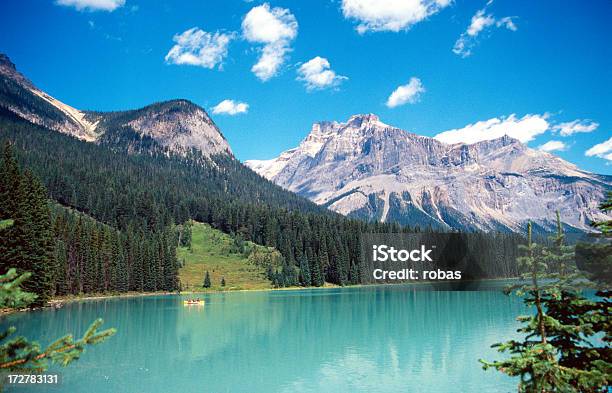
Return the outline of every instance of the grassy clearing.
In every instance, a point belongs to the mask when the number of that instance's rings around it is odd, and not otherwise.
[[[13,225],[14,221],[11,219],[6,219],[4,220],[0,220],[0,230],[7,228]]]
[[[208,290],[243,290],[272,288],[271,282],[266,278],[266,269],[269,264],[276,266],[280,255],[275,249],[258,245],[251,242],[243,242],[241,247],[237,243],[233,237],[213,228],[207,224],[193,222],[191,249],[187,247],[179,247],[176,252],[180,262],[184,261],[184,265],[179,272],[179,277],[184,291],[207,291],[203,286],[205,272],[209,271],[212,287]],[[226,282],[225,288],[220,285],[223,276]],[[238,249],[243,248],[243,253]]]

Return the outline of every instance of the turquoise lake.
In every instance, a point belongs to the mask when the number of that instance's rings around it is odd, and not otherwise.
[[[19,333],[46,343],[68,332],[80,335],[96,317],[103,317],[106,327],[116,327],[119,333],[102,344],[89,348],[82,358],[67,368],[54,367],[51,371],[60,371],[63,376],[62,385],[56,388],[19,388],[8,391],[28,392],[55,391],[96,393],[103,392],[388,392],[515,392],[517,381],[493,370],[482,371],[478,358],[497,359],[501,356],[489,345],[516,336],[516,316],[526,312],[520,298],[506,296],[500,291],[422,291],[410,286],[376,286],[371,287],[255,292],[218,293],[203,296],[207,302],[204,307],[185,307],[180,296],[152,296],[83,301],[71,303],[58,310],[48,310],[14,314],[4,318],[1,325],[16,325]]]

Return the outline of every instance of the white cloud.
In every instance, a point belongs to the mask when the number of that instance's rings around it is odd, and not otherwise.
[[[252,8],[246,15],[242,23],[243,32],[247,41],[268,44],[294,39],[297,34],[297,22],[294,16],[286,9],[278,7],[271,9],[268,3]]]
[[[465,143],[470,144],[485,140],[495,139],[507,135],[524,143],[531,141],[537,136],[544,133],[549,129],[550,125],[547,119],[549,115],[528,114],[519,119],[514,113],[507,117],[497,117],[485,121],[481,121],[471,124],[459,129],[453,129],[437,134],[434,138],[445,143]]]
[[[301,65],[298,70],[298,76],[297,80],[303,81],[307,89],[310,90],[324,89],[330,87],[336,86],[344,80],[349,78],[336,74],[330,67],[329,61],[325,58],[324,58],[318,56]]]
[[[499,19],[496,24],[497,27],[504,27],[512,31],[517,31],[518,29],[516,25],[513,21],[514,17],[504,17],[500,19]]]
[[[368,31],[391,31],[396,32],[409,29],[413,25],[424,20],[444,8],[451,4],[451,0],[342,0],[342,11],[345,18],[358,20],[358,24],[356,28],[359,34],[363,34]]]
[[[594,156],[608,160],[612,162],[612,137],[607,140],[601,143],[597,144],[593,146],[585,152],[585,156]]]
[[[471,56],[472,50],[477,43],[477,37],[484,31],[492,27],[505,28],[516,32],[517,27],[513,20],[515,17],[503,17],[499,19],[496,19],[493,14],[487,13],[487,8],[493,1],[489,1],[483,9],[477,11],[475,15],[472,16],[470,24],[467,29],[459,38],[455,43],[453,49],[454,53],[463,57]]]
[[[234,33],[222,33],[217,31],[213,34],[209,33],[198,28],[194,27],[180,34],[176,34],[172,39],[176,44],[173,46],[165,57],[165,61],[169,63],[183,65],[193,65],[211,69],[218,65],[221,69],[222,61],[227,55],[227,48],[229,43],[234,37]]]
[[[558,151],[562,151],[567,150],[568,147],[564,142],[555,140],[551,140],[543,144],[538,147],[539,150],[547,152]]]
[[[56,0],[56,4],[59,5],[73,7],[80,11],[106,11],[111,12],[120,7],[125,6],[125,0]]]
[[[413,103],[418,102],[421,93],[426,91],[424,87],[419,78],[412,77],[408,84],[397,87],[391,94],[388,98],[386,104],[387,107],[392,108],[403,105],[407,103]]]
[[[569,136],[578,133],[588,133],[594,131],[598,128],[599,124],[590,120],[582,120],[578,119],[573,121],[569,122],[560,123],[553,126],[552,129],[557,132],[562,136]]]
[[[286,59],[286,55],[290,48],[283,44],[269,44],[264,46],[261,52],[261,55],[256,64],[252,66],[251,70],[261,81],[266,81],[277,75],[280,68]]]
[[[247,103],[241,102],[237,102],[233,100],[229,99],[225,99],[218,104],[214,107],[212,109],[213,114],[220,114],[235,115],[245,113],[247,113],[249,106]]]
[[[287,9],[276,7],[271,9],[268,3],[253,8],[246,14],[242,22],[242,30],[244,38],[250,42],[264,45],[257,63],[251,69],[254,74],[262,81],[266,81],[276,75],[286,58],[287,53],[291,50],[290,45],[291,41],[297,36],[298,28],[298,24],[293,14]]]
[[[491,26],[491,25],[495,24],[495,20],[492,15],[485,15],[485,9],[480,10],[472,17],[470,25],[466,31],[469,36],[476,36],[483,30],[487,27]]]

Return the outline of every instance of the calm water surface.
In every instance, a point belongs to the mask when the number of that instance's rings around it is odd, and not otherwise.
[[[482,371],[478,358],[497,359],[500,355],[488,347],[493,343],[516,335],[517,323],[514,318],[525,311],[520,299],[503,295],[500,291],[456,292],[418,291],[409,286],[376,287],[214,294],[204,296],[207,302],[205,307],[184,307],[180,296],[158,296],[85,301],[69,304],[61,309],[15,314],[0,321],[3,326],[15,325],[20,333],[46,343],[69,331],[79,336],[96,317],[104,318],[106,327],[117,327],[118,334],[101,345],[89,348],[83,357],[68,368],[52,368],[63,373],[62,388],[47,391],[83,392],[254,392],[508,392],[516,390],[516,381],[495,371]],[[19,389],[11,391],[40,392],[45,389]]]

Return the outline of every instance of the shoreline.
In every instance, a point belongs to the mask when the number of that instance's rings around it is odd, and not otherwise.
[[[247,292],[257,292],[278,291],[289,290],[312,289],[319,289],[338,288],[342,286],[326,283],[326,285],[319,287],[303,287],[299,286],[293,287],[271,288],[249,289],[237,289],[197,291],[192,291],[170,292],[166,291],[146,292],[131,292],[112,294],[89,294],[65,296],[52,298],[45,306],[32,308],[10,309],[0,309],[0,317],[14,313],[42,310],[53,308],[58,309],[62,307],[66,304],[83,301],[89,301],[109,299],[115,299],[154,296],[173,295],[181,296],[184,295],[200,295],[226,293]],[[364,285],[352,285],[344,287],[356,287]]]
[[[49,306],[53,306],[55,304],[64,304],[79,301],[100,300],[114,298],[125,298],[170,295],[176,295],[180,296],[185,295],[201,295],[225,293],[248,292],[257,292],[280,291],[292,290],[342,288],[342,286],[326,283],[326,285],[318,287],[306,287],[296,286],[292,287],[270,288],[246,289],[235,289],[217,290],[195,291],[190,290],[178,292],[176,291],[170,292],[166,291],[146,292],[133,292],[114,294],[97,294],[61,297],[54,298],[48,302]],[[359,284],[357,285],[348,285],[343,287],[358,287],[372,284]]]
[[[297,290],[315,290],[337,288],[355,288],[381,286],[392,286],[410,284],[419,284],[423,285],[430,282],[405,282],[403,283],[377,283],[359,284],[342,286],[334,284],[326,283],[322,286],[318,287],[304,287],[300,286],[290,287],[270,288],[248,289],[236,289],[197,291],[192,291],[170,292],[166,291],[148,292],[132,292],[112,294],[99,294],[77,295],[58,297],[52,299],[43,307],[16,309],[0,310],[0,317],[17,312],[23,312],[41,310],[52,308],[58,309],[67,304],[80,301],[88,301],[110,299],[170,295],[201,295],[225,293],[248,292],[288,291]],[[517,276],[513,278],[495,278],[480,280],[476,281],[488,281],[486,282],[518,279]]]

